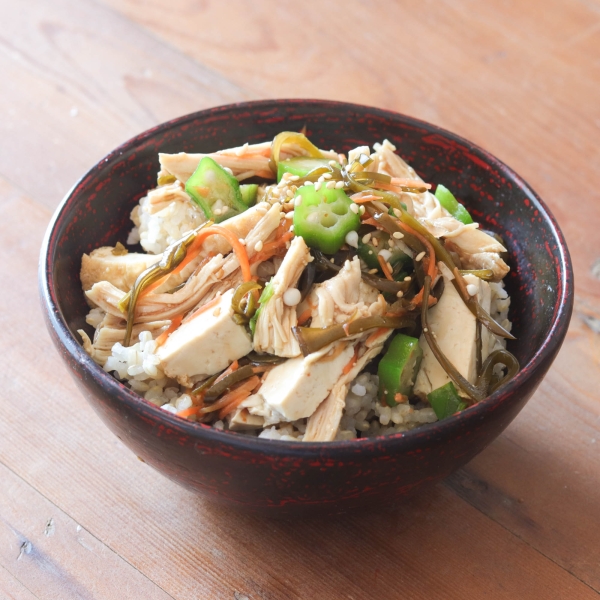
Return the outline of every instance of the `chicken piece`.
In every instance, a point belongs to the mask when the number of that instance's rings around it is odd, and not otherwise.
[[[252,397],[247,399],[243,404],[246,408],[250,403],[249,413],[265,417],[265,426],[282,421],[293,421],[310,416],[327,396],[343,373],[343,369],[354,356],[354,343],[340,342],[308,356],[292,358],[272,369],[268,374],[260,390]]]
[[[342,416],[350,384],[371,360],[381,352],[385,340],[391,335],[392,331],[377,338],[377,344],[368,348],[361,343],[359,347],[359,357],[351,370],[347,373],[342,375],[335,384],[327,397],[309,418],[303,440],[307,442],[326,441],[331,441],[335,439]]]
[[[477,376],[477,345],[476,338],[477,322],[475,317],[467,307],[449,279],[445,278],[444,292],[436,305],[429,309],[428,315],[430,329],[436,335],[436,339],[443,353],[469,382],[475,383]],[[423,357],[414,388],[414,393],[425,399],[428,393],[452,381],[436,359],[422,334],[419,343],[423,351]],[[474,286],[477,291],[477,298],[483,309],[489,312],[491,300],[491,289],[486,282],[472,275],[466,275],[464,278],[468,286]],[[486,359],[494,343],[489,337],[492,333],[482,326],[482,360]]]
[[[162,346],[157,349],[156,354],[160,361],[159,366],[168,377],[176,378],[181,385],[192,386],[194,377],[206,378],[225,369],[234,361],[248,354],[252,349],[252,341],[244,326],[238,325],[233,321],[232,301],[234,290],[228,290],[217,303],[193,315],[169,336]]]
[[[122,291],[129,291],[132,287],[139,274],[160,260],[160,256],[139,253],[115,254],[113,247],[102,247],[92,251],[89,255],[83,254],[80,276],[84,292],[90,290],[94,284],[100,281],[107,281]]]
[[[351,261],[347,261],[341,271],[332,278],[320,284],[315,285],[308,297],[299,309],[300,315],[307,307],[311,309],[312,320],[311,327],[326,327],[345,322],[351,317],[357,318],[384,314],[387,307],[385,300],[376,289],[363,282],[361,277],[360,260],[356,257]]]
[[[292,242],[279,269],[269,284],[272,294],[269,300],[261,306],[254,335],[254,349],[258,352],[264,352],[284,357],[295,357],[301,354],[299,345],[291,330],[297,325],[296,305],[289,306],[285,302],[287,291],[295,287],[302,272],[309,261],[310,253],[302,237],[295,237]]]
[[[162,174],[171,174],[184,183],[191,177],[203,157],[209,156],[222,166],[230,169],[235,177],[240,181],[255,176],[271,179],[275,178],[269,166],[271,154],[271,141],[262,143],[221,150],[211,154],[188,154],[183,152],[176,154],[169,154],[159,153]],[[279,158],[284,159],[296,156],[302,156],[306,154],[304,149],[294,144],[283,144]],[[324,157],[329,159],[338,160],[338,153],[320,150]]]
[[[185,286],[172,294],[162,293],[164,289],[172,289],[177,282],[173,275],[154,293],[141,297],[136,307],[136,322],[145,322],[163,319],[171,319],[177,315],[184,314],[200,304],[212,300],[218,292],[236,287],[238,282],[231,279],[232,274],[239,272],[239,261],[233,253],[225,257],[221,254],[208,259],[208,254],[211,248],[222,249],[222,245],[218,242],[211,246],[210,242],[217,239],[224,240],[221,236],[214,235],[208,238],[203,245],[201,254],[204,258],[202,263],[196,265],[196,272],[190,277]],[[253,218],[243,221],[237,221],[237,226],[227,227],[237,235],[250,224],[255,223],[247,235],[247,240],[255,240],[259,235],[268,237],[278,226],[281,207],[263,204],[259,211],[254,211]],[[117,305],[125,294],[107,282],[98,282],[86,294],[89,300],[104,310],[116,316],[123,316]],[[246,250],[251,258],[256,252],[253,245]],[[225,251],[231,251],[231,246],[227,242]],[[234,220],[234,218],[224,222],[223,226]]]
[[[84,350],[88,353],[95,362],[103,367],[110,356],[113,346],[117,343],[122,343],[125,336],[125,326],[123,321],[123,326],[109,325],[103,325],[98,327],[95,332],[93,342],[84,330],[77,330],[82,338]],[[164,320],[135,325],[132,332],[132,339],[136,340],[142,331],[149,331],[154,339],[161,334],[170,324],[169,320]]]

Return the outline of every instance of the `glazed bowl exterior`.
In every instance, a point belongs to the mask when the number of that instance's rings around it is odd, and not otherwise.
[[[147,131],[122,145],[91,169],[66,196],[51,220],[41,253],[39,280],[43,310],[50,335],[78,386],[103,421],[140,458],[176,482],[214,501],[263,514],[286,517],[311,512],[337,513],[358,507],[387,505],[424,485],[440,480],[469,461],[503,431],[530,398],[551,365],[566,334],[573,304],[573,273],[563,235],[547,207],[516,173],[481,148],[433,125],[392,112],[357,105],[313,100],[272,100],[229,105],[184,116]],[[155,186],[159,152],[209,152],[226,147],[269,140],[282,130],[299,130],[305,126],[309,137],[318,147],[347,152],[351,147],[388,139],[427,182],[441,183],[456,193],[481,225],[502,235],[508,248],[511,271],[505,281],[512,300],[510,316],[517,341],[508,345],[523,367],[512,381],[484,401],[444,421],[390,436],[334,443],[300,443],[266,440],[214,429],[179,418],[146,401],[104,371],[83,351],[77,329],[84,328],[87,310],[79,279],[81,255],[100,246],[124,242],[131,225],[128,214],[147,190]]]

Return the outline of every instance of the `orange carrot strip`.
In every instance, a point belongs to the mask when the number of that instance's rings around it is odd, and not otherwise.
[[[193,406],[188,408],[177,412],[176,415],[185,418],[197,414],[201,409],[203,407],[199,406]]]
[[[248,395],[260,381],[257,375],[254,376],[242,382],[231,389],[228,393],[224,394],[221,398],[211,405],[203,407],[200,412],[205,413],[213,412],[221,409],[227,406],[231,402],[237,399],[239,395],[247,393]]]
[[[386,279],[391,280],[389,281],[394,281],[392,274],[389,268],[386,260],[380,255],[378,255],[377,258]]]
[[[374,332],[365,340],[365,344],[369,344],[373,342],[381,335],[385,332],[389,332],[389,328],[379,328]]]
[[[302,312],[298,318],[298,325],[302,325],[308,321],[308,320],[311,316],[312,312],[311,308],[308,308]]]
[[[353,354],[353,355],[349,362],[344,367],[342,372],[344,375],[348,374],[356,363],[358,358],[358,343]]]
[[[160,335],[156,339],[156,347],[158,347],[165,343],[169,336],[174,331],[180,326],[183,319],[183,315],[178,315],[172,318],[170,325],[167,330],[166,330]]]
[[[250,263],[253,264],[257,262],[262,262],[269,259],[283,247],[285,246],[285,243],[292,239],[294,236],[293,232],[288,231],[282,234],[279,238],[272,242],[264,244],[262,250],[256,254],[250,259]]]
[[[437,269],[435,259],[435,252],[433,247],[431,243],[422,235],[404,223],[400,221],[400,226],[408,233],[414,236],[421,241],[421,243],[425,246],[429,256],[427,274],[431,277],[432,281],[434,280],[437,272]]]
[[[380,197],[372,194],[365,195],[361,195],[355,194],[350,197],[356,204],[360,204],[372,201],[380,201],[381,199]]]
[[[424,188],[428,190],[432,188],[431,184],[416,180],[404,178],[391,177],[391,184],[395,186],[417,188]]]

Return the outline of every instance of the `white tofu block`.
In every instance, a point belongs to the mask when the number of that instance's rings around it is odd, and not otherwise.
[[[464,303],[450,280],[445,279],[445,289],[437,305],[429,309],[428,315],[429,325],[443,353],[469,382],[475,383],[477,375],[476,368],[476,319]],[[421,335],[419,343],[423,351],[423,358],[413,392],[422,397],[451,381],[447,374],[435,357],[423,335]],[[490,292],[488,284],[475,276],[466,274],[465,282],[477,286],[477,299],[487,312],[490,307]],[[482,359],[487,358],[488,338],[482,328]]]
[[[230,290],[224,294],[216,305],[212,306],[182,325],[170,335],[166,342],[157,351],[161,368],[168,377],[177,378],[182,385],[189,385],[193,376],[209,376],[224,370],[234,361],[248,354],[252,349],[251,339],[245,328],[232,320],[233,311],[231,305],[234,290]]]
[[[341,353],[333,358],[316,353],[307,357],[298,357],[290,359],[270,371],[263,385],[259,391],[259,395],[263,397],[266,404],[283,416],[285,420],[292,421],[312,415],[321,402],[326,398],[336,382],[340,379],[343,370],[354,354],[354,344],[348,344]]]

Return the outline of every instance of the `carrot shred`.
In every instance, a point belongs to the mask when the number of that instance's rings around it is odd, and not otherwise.
[[[211,405],[203,407],[199,412],[206,413],[219,411],[242,396],[242,400],[249,396],[252,391],[260,381],[258,376],[254,375],[248,379],[243,381],[221,397],[221,398]]]
[[[298,321],[298,325],[302,325],[307,322],[310,318],[312,314],[312,312],[311,308],[307,308],[302,312],[298,318],[297,323]]]
[[[276,254],[284,247],[286,243],[294,237],[293,232],[287,231],[273,241],[265,244],[264,244],[262,249],[250,259],[250,264],[254,264],[258,262],[263,262]]]
[[[397,186],[403,187],[420,188],[424,188],[428,190],[432,188],[431,184],[416,180],[404,178],[391,177],[391,184]]]
[[[354,354],[353,355],[349,362],[347,363],[343,369],[342,374],[346,375],[350,372],[356,363],[358,358],[358,344],[355,348]]]
[[[177,412],[176,415],[183,418],[187,418],[188,417],[196,414],[201,410],[202,406],[193,406],[188,408]]]
[[[210,308],[214,306],[221,300],[221,296],[219,295],[214,298],[208,302],[197,309],[192,313],[188,317],[188,321],[198,316]]]
[[[167,330],[166,330],[160,335],[156,339],[156,346],[157,348],[166,342],[171,333],[177,329],[180,326],[183,319],[183,313],[182,315],[178,315],[172,318],[169,326]]]
[[[380,255],[378,255],[377,258],[383,272],[387,280],[394,281],[392,274],[388,266],[388,264],[386,260]]]
[[[373,342],[381,335],[385,332],[389,332],[389,328],[379,328],[374,332],[365,340],[365,344],[367,345]]]
[[[381,199],[380,197],[372,194],[364,195],[359,195],[363,193],[361,191],[361,193],[353,195],[349,197],[357,204],[360,204],[372,201],[380,201]]]
[[[238,369],[239,365],[238,360],[235,360],[213,383],[213,385],[217,383]]]
[[[435,252],[433,247],[431,243],[422,235],[413,229],[409,226],[402,222],[401,221],[400,225],[406,232],[414,236],[421,241],[422,244],[426,247],[429,259],[428,260],[428,265],[427,274],[431,277],[432,281],[434,280],[437,272],[437,268],[435,260]]]
[[[380,226],[378,222],[376,221],[371,217],[366,217],[368,218],[363,218],[361,222],[364,225],[371,225],[379,228]],[[364,213],[367,214],[369,213]]]

